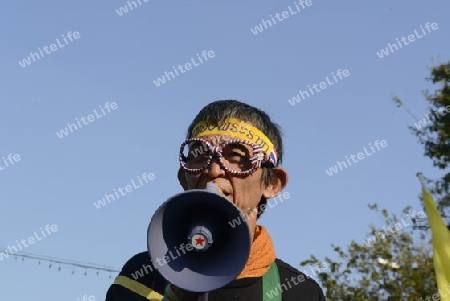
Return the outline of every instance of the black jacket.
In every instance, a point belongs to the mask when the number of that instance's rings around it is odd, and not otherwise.
[[[279,259],[276,259],[280,280],[280,286],[278,290],[273,292],[274,294],[282,292],[282,301],[324,301],[326,300],[320,287],[314,280]],[[124,266],[119,276],[124,276],[145,286],[152,289],[163,296],[166,282],[156,268],[152,272],[148,267],[145,271],[144,266],[151,265],[150,257],[148,252],[142,252],[132,257]],[[209,293],[209,300],[212,301],[256,301],[263,300],[262,277],[255,278],[245,278],[233,281],[226,286]],[[112,284],[109,289],[106,296],[106,301],[144,301],[148,299],[118,284]]]

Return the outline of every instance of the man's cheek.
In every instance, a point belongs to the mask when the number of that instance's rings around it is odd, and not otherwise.
[[[191,175],[189,175],[188,177],[187,175],[188,189],[195,189],[197,187],[198,179],[195,177]]]

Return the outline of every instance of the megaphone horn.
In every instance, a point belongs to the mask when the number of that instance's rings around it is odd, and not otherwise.
[[[251,245],[251,238],[248,224],[238,208],[231,202],[222,196],[220,191],[216,185],[212,183],[205,189],[194,189],[175,195],[162,204],[156,211],[152,218],[148,228],[147,237],[148,250],[153,263],[158,262],[155,266],[166,280],[178,287],[191,292],[209,292],[224,286],[233,280],[242,271],[249,257]],[[241,223],[236,225],[230,221],[240,219]]]

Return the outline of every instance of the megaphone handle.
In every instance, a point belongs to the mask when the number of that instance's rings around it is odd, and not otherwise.
[[[208,292],[204,292],[206,293],[202,293],[197,297],[196,301],[208,301]]]

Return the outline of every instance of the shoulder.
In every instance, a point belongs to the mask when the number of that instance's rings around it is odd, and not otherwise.
[[[277,258],[275,261],[276,262],[280,278],[281,289],[283,290],[283,300],[289,301],[290,300],[320,301],[326,301],[322,289],[316,281],[305,274],[296,269],[287,263]]]
[[[135,292],[134,292],[120,284],[118,279],[124,279],[128,282],[134,283],[132,287],[136,287],[136,283],[142,289],[147,292],[152,290],[162,295],[165,287],[166,281],[152,263],[148,252],[142,252],[133,256],[127,261],[116,279],[114,284],[111,285],[107,293],[106,301],[127,300],[141,300],[140,296]],[[139,285],[139,284],[144,285],[146,289]],[[135,299],[130,299],[132,295]],[[121,298],[125,296],[125,300]],[[142,300],[146,300],[146,298],[142,299]]]

